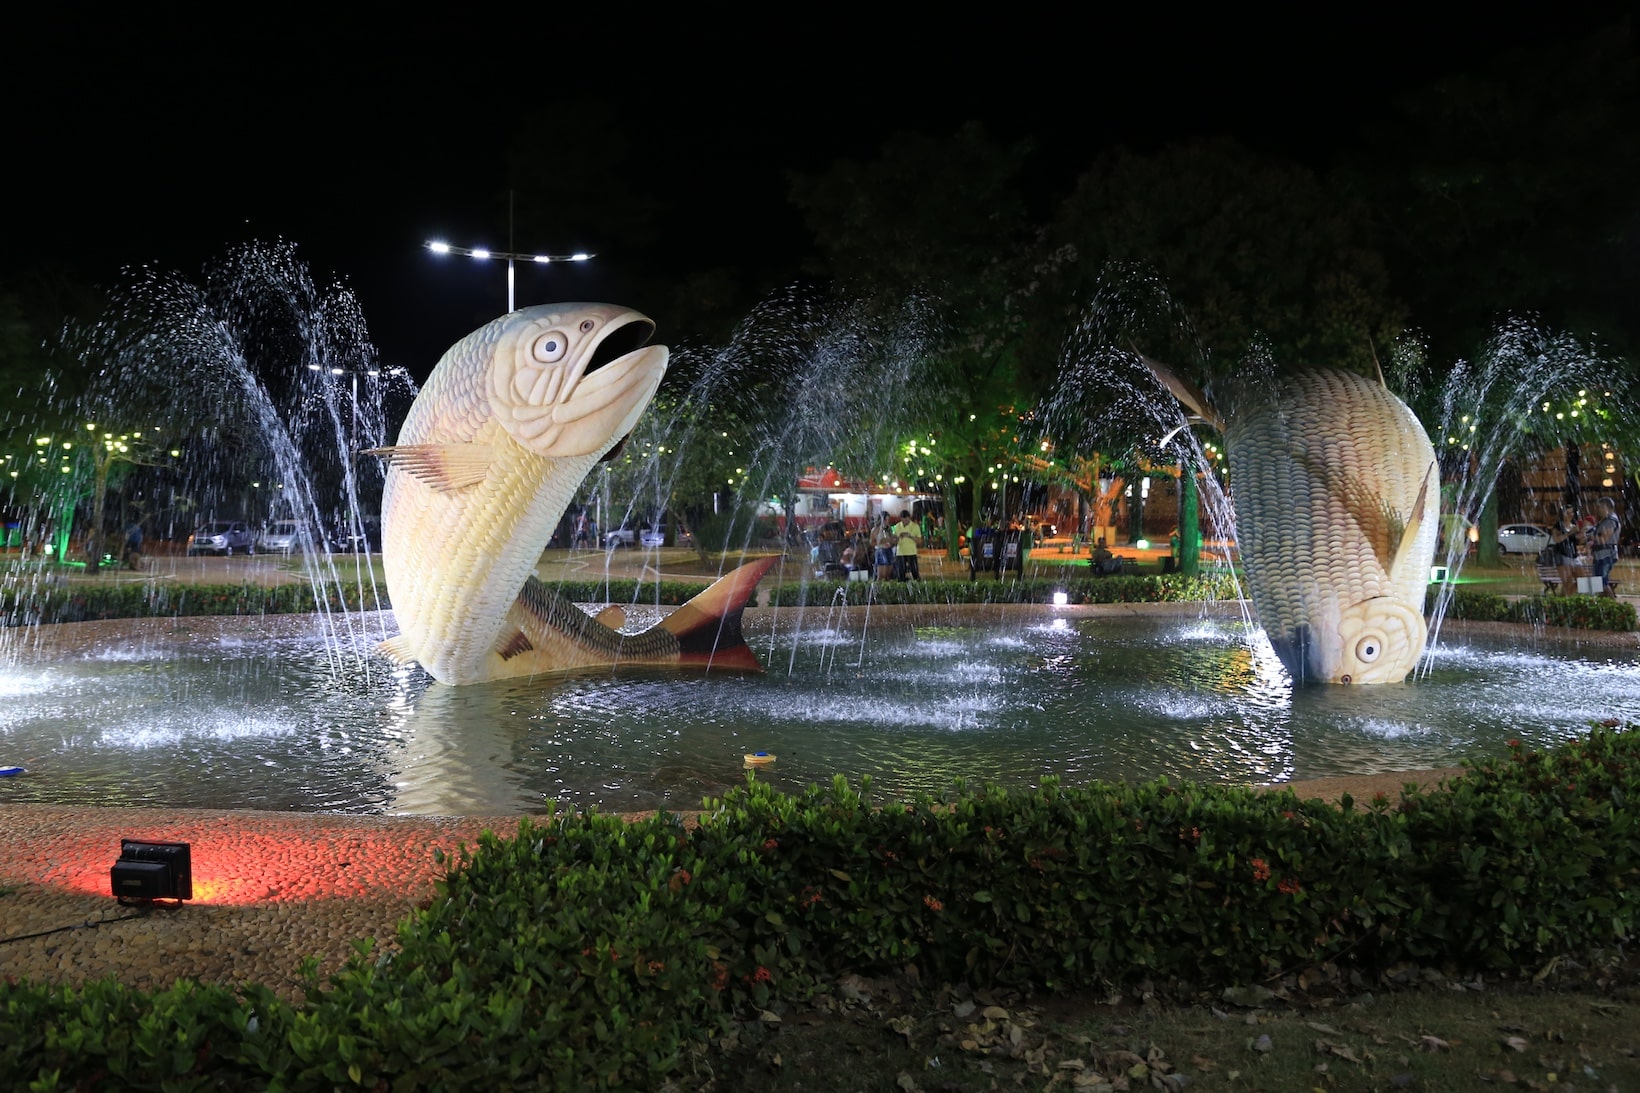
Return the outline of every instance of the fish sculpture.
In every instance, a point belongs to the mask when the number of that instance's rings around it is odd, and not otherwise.
[[[1343,370],[1312,368],[1281,377],[1275,389],[1237,389],[1223,414],[1163,365],[1145,358],[1148,367],[1186,407],[1224,435],[1244,578],[1255,613],[1275,651],[1295,681],[1365,684],[1403,681],[1422,655],[1427,638],[1424,604],[1438,534],[1440,491],[1434,449],[1416,415],[1382,382]]]
[[[754,561],[728,574],[644,633],[624,634],[581,610],[534,576],[534,569],[574,493],[592,467],[615,453],[654,396],[669,363],[667,347],[648,344],[654,323],[636,311],[614,305],[577,303],[528,307],[498,318],[459,341],[440,360],[410,408],[395,445],[370,451],[387,462],[382,508],[382,561],[399,634],[383,643],[381,651],[399,663],[418,663],[440,683],[465,684],[529,675],[561,675],[623,664],[762,671],[740,632],[740,613],[774,558]]]

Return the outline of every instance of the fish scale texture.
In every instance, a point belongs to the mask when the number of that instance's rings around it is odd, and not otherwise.
[[[1335,628],[1347,607],[1379,597],[1390,597],[1421,614],[1437,526],[1437,497],[1428,497],[1429,515],[1418,527],[1415,551],[1426,559],[1392,575],[1388,567],[1434,460],[1433,447],[1412,412],[1381,384],[1348,372],[1312,370],[1291,377],[1275,396],[1245,401],[1227,423],[1226,438],[1239,540],[1249,594],[1260,621],[1273,643],[1294,642],[1302,631]]]

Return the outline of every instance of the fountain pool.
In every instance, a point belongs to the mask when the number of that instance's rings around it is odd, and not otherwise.
[[[1192,614],[1173,604],[1134,608],[877,609],[748,611],[747,632],[769,672],[759,677],[635,673],[450,687],[368,656],[335,658],[321,620],[295,615],[246,622],[214,618],[59,625],[0,671],[0,765],[23,764],[30,772],[0,780],[0,801],[383,813],[497,815],[544,811],[547,800],[608,811],[691,808],[744,778],[744,754],[764,750],[778,757],[756,775],[786,789],[870,774],[879,800],[948,789],[958,778],[1024,788],[1055,774],[1066,784],[1165,777],[1247,784],[1455,765],[1460,759],[1499,754],[1508,738],[1543,745],[1584,731],[1590,722],[1640,711],[1640,651],[1442,633],[1427,674],[1406,685],[1292,688],[1278,662],[1238,615]],[[361,654],[379,631],[393,631],[389,617],[358,628]]]

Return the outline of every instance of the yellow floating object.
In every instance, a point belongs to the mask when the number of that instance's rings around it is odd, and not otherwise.
[[[758,752],[756,753],[745,753],[744,758],[746,766],[760,766],[774,763],[777,757],[766,752]]]

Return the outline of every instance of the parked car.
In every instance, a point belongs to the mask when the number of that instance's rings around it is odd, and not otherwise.
[[[190,556],[205,552],[221,554],[225,556],[241,551],[247,554],[255,554],[255,536],[249,525],[243,521],[217,521],[198,527],[187,539],[186,554]]]
[[[664,545],[665,535],[664,528],[658,526],[639,529],[628,526],[623,526],[605,533],[605,548],[612,550],[623,546],[632,547],[636,541],[648,550]]]
[[[333,527],[327,537],[327,549],[333,553],[373,553],[379,551],[381,540],[380,518],[373,516],[363,516],[357,522],[345,521]]]
[[[1500,526],[1498,530],[1498,541],[1500,550],[1505,553],[1536,555],[1551,544],[1550,533],[1543,527],[1531,524],[1509,524]]]
[[[301,527],[299,522],[294,520],[278,520],[267,525],[258,540],[258,546],[265,552],[289,554],[301,549]]]

